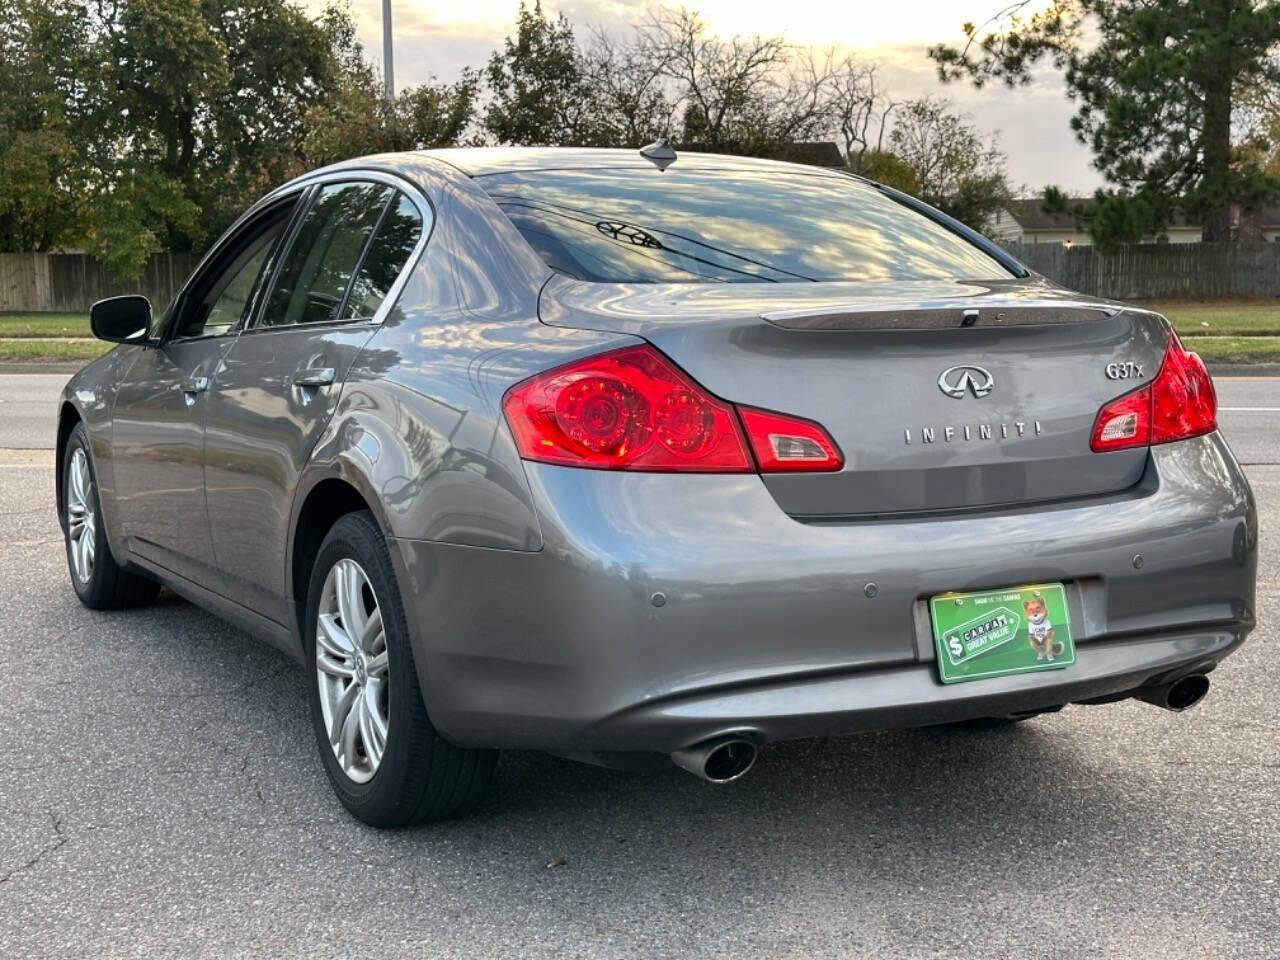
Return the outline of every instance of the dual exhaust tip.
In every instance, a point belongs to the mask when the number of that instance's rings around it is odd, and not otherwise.
[[[737,736],[715,739],[674,752],[671,756],[676,765],[711,783],[724,784],[737,780],[750,771],[755,763],[758,748],[750,741]],[[1135,698],[1173,712],[1181,712],[1199,703],[1208,692],[1210,684],[1208,677],[1203,674],[1192,674],[1167,684],[1141,688],[1134,693]]]

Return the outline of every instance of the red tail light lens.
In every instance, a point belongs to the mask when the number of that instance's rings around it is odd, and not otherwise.
[[[1165,356],[1156,378],[1148,385],[1112,401],[1099,412],[1092,435],[1091,448],[1097,452],[1160,444],[1202,435],[1216,429],[1216,396],[1211,379],[1200,356],[1186,351],[1175,334],[1171,334]]]
[[[1186,351],[1177,336],[1172,334],[1160,373],[1153,384],[1152,444],[1158,444],[1202,435],[1216,430],[1216,393],[1210,376],[1202,360],[1197,354]]]
[[[522,458],[542,462],[600,469],[666,472],[714,472],[729,473],[762,472],[840,470],[844,460],[823,427],[810,421],[752,408],[739,408],[710,394],[656,349],[645,344],[595,355],[522,381],[507,392],[502,407]],[[745,438],[738,419],[747,427]]]
[[[504,397],[503,408],[522,458],[543,462],[601,469],[663,471],[748,472],[754,469],[732,406],[712,396],[652,347],[635,346],[600,354],[533,377],[513,387]]]
[[[825,430],[815,422],[746,407],[739,407],[738,410],[757,461],[762,472],[820,471],[836,471],[843,467],[843,457]]]

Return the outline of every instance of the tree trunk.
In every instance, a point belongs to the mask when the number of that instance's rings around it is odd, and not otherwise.
[[[1205,64],[1204,81],[1203,172],[1202,185],[1209,203],[1205,218],[1202,239],[1206,242],[1224,242],[1231,239],[1231,209],[1230,192],[1232,85],[1233,74],[1230,48],[1216,50],[1216,55]],[[1220,0],[1209,16],[1217,20],[1223,36],[1228,34],[1235,0]]]

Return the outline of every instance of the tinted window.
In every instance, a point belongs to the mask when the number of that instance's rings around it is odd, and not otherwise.
[[[400,193],[397,201],[388,208],[379,224],[358,271],[343,313],[343,319],[373,318],[418,242],[422,232],[422,219],[416,207],[407,197]]]
[[[230,278],[210,307],[201,329],[193,329],[197,324],[188,324],[187,336],[218,335],[226,332],[238,322],[243,314],[271,246],[279,231],[279,227],[255,242],[241,257],[237,265],[233,267]]]
[[[666,171],[631,169],[549,170],[484,176],[476,178],[550,267],[584,280],[615,282],[712,281],[723,282],[872,280],[877,279],[992,279],[1012,276],[999,262],[938,223],[906,207],[871,186],[851,178],[772,171],[681,169],[678,162]]]
[[[214,250],[204,271],[193,279],[165,320],[167,324],[175,324],[174,335],[180,337],[216,336],[227,333],[239,322],[263,281],[264,269],[297,199],[296,195],[284,199],[263,210]]]
[[[344,297],[371,234],[394,190],[386,185],[372,183],[349,183],[324,186],[305,217],[281,266],[261,323],[268,326],[331,322],[338,319]]]

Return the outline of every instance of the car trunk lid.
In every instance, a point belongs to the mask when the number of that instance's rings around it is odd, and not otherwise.
[[[1156,314],[1074,295],[1039,280],[789,284],[614,284],[582,282],[557,275],[544,287],[539,312],[547,324],[633,334],[653,343],[709,390],[730,401],[811,419],[825,426],[845,455],[843,470],[827,474],[765,474],[764,481],[784,510],[797,518],[819,520],[1000,507],[1101,495],[1131,488],[1141,479],[1149,457],[1145,448],[1098,455],[1090,450],[1090,435],[1098,410],[1110,399],[1150,381],[1158,371],[1168,338],[1168,325]]]

